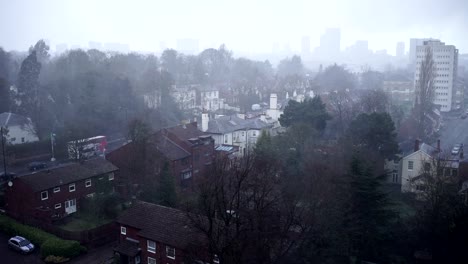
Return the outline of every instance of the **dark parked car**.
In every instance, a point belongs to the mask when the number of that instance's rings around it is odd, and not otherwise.
[[[3,172],[1,172],[0,175],[0,181],[4,180],[7,181],[5,180],[10,180],[14,178],[16,175],[16,173],[11,172],[7,172],[6,174]]]
[[[47,168],[47,164],[44,162],[32,162],[28,164],[28,167],[30,171],[34,171]]]
[[[34,249],[35,248],[33,244],[28,240],[23,237],[19,236],[17,236],[10,238],[8,241],[8,246],[13,249],[24,254],[31,253]]]

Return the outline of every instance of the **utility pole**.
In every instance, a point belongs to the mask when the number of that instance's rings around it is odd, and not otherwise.
[[[7,177],[7,170],[6,161],[5,148],[4,129],[3,127],[0,128],[1,130],[1,136],[2,146],[3,162],[4,172],[4,176]]]
[[[53,163],[56,159],[55,158],[54,150],[55,140],[55,136],[57,136],[53,133],[51,133],[50,136],[51,140],[51,144],[52,156],[51,160]]]

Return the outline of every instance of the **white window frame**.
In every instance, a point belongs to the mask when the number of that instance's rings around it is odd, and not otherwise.
[[[175,248],[170,246],[166,246],[166,257],[171,259],[175,259],[176,254],[176,250]],[[174,256],[170,256],[169,253],[169,252],[172,248],[174,254],[172,255]]]
[[[60,192],[60,187],[55,187],[53,190],[54,193]]]
[[[58,203],[54,205],[55,210],[56,209],[60,209],[61,207],[61,203]]]
[[[155,241],[147,240],[147,251],[152,253],[156,253],[156,243]],[[150,243],[154,243],[154,247],[152,247],[151,248]]]
[[[126,230],[127,232],[126,227],[122,226],[121,226],[121,233],[122,235],[126,235]]]
[[[73,184],[69,184],[69,192],[73,192],[76,191],[76,187],[74,183]],[[70,189],[74,188],[73,189],[73,190]]]
[[[47,200],[48,198],[48,191],[42,191],[41,194],[41,200]],[[45,197],[43,197],[43,194],[45,194]]]
[[[92,186],[92,182],[91,179],[87,179],[85,182],[85,187],[87,188]]]
[[[408,170],[412,171],[414,168],[414,161],[410,161],[412,160],[408,161]],[[410,165],[411,163],[411,167]]]
[[[218,264],[220,263],[219,256],[216,254],[214,254],[213,259],[213,263]]]
[[[114,173],[113,172],[108,175],[108,180],[110,181],[114,180]]]
[[[149,264],[156,264],[156,259],[151,257],[148,257],[147,262]]]
[[[140,255],[137,255],[135,258],[135,264],[140,264],[141,263],[141,259]]]

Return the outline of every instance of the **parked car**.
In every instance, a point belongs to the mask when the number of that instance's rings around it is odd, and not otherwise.
[[[9,180],[13,179],[16,175],[16,173],[11,172],[7,172],[5,175],[5,172],[1,172],[0,175],[0,180]]]
[[[34,252],[35,247],[31,242],[23,237],[19,236],[17,236],[10,238],[8,241],[8,246],[13,249],[24,254],[31,253],[33,250]]]
[[[44,162],[32,162],[28,164],[28,167],[30,171],[34,171],[47,168],[47,164]]]

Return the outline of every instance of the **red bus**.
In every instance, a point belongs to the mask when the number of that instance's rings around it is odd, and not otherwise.
[[[68,142],[68,150],[69,158],[77,160],[80,159],[87,159],[96,156],[100,156],[105,154],[106,147],[107,145],[107,141],[105,136],[98,136],[84,139],[76,140]]]

